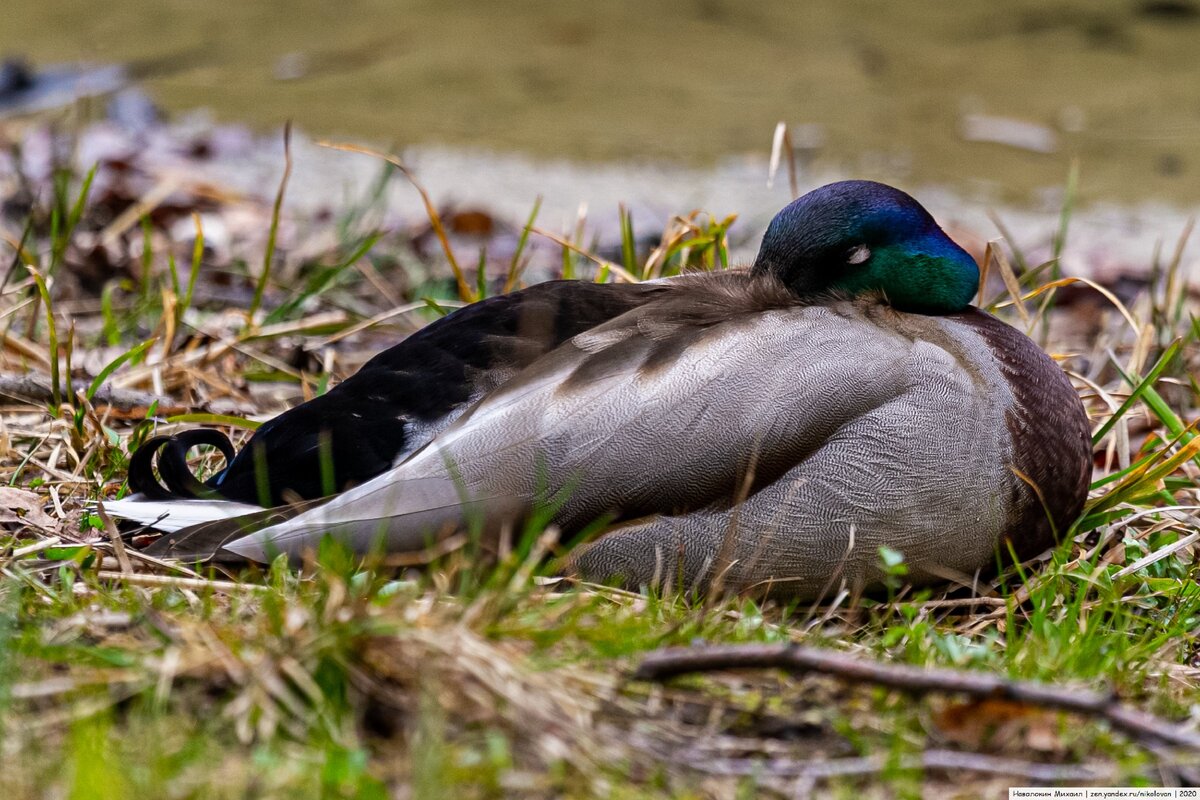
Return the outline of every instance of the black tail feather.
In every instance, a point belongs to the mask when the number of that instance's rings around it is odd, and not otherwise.
[[[132,456],[129,467],[129,483],[131,490],[144,494],[149,500],[164,500],[186,498],[211,498],[220,495],[203,483],[191,472],[186,460],[188,449],[202,445],[212,446],[220,450],[227,464],[233,460],[235,451],[226,434],[214,429],[203,428],[185,431],[171,436],[157,436],[146,441]],[[154,466],[159,470],[155,476]]]

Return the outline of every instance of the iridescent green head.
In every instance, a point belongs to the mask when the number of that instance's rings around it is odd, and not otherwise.
[[[902,311],[927,314],[953,313],[967,308],[978,289],[979,271],[974,259],[943,232],[929,213],[909,195],[892,187],[871,181],[844,181],[823,186],[793,201],[771,220],[752,271],[773,273],[801,297],[833,291],[854,294],[880,290],[890,305]]]

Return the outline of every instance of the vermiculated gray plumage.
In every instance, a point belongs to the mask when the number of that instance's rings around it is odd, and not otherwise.
[[[1074,474],[1045,469],[1051,495],[1064,495],[1055,524],[1066,525],[1078,512],[1087,488],[1078,479],[1089,452],[1083,408],[1061,370],[1026,337],[998,337],[1017,351],[999,359],[990,348],[999,322],[977,310],[937,317],[900,313],[871,297],[812,305],[798,300],[773,279],[734,273],[675,283],[662,296],[575,338],[515,377],[395,469],[310,511],[226,545],[233,552],[260,559],[273,550],[297,554],[328,532],[364,553],[383,535],[389,549],[411,549],[463,524],[472,508],[493,526],[520,516],[546,490],[567,495],[552,521],[571,532],[601,516],[627,521],[572,555],[570,565],[588,579],[698,586],[719,578],[730,589],[761,587],[792,596],[811,597],[835,578],[853,586],[875,582],[881,545],[904,552],[913,581],[971,573],[990,562],[1003,538],[1045,537],[1027,511],[1037,495],[1013,470],[1031,447],[1020,419],[1046,417],[1060,420],[1053,449]],[[1032,408],[1021,407],[1006,370],[1013,362],[1040,387]]]

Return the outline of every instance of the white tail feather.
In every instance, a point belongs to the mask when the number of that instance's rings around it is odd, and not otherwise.
[[[196,524],[230,518],[263,510],[259,506],[223,500],[186,499],[159,501],[140,499],[143,495],[134,495],[129,498],[102,502],[101,506],[106,513],[115,518],[132,520],[165,532],[172,532]]]

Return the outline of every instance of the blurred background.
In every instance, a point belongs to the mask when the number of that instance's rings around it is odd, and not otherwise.
[[[820,161],[881,176],[921,181],[984,183],[1012,197],[1061,182],[1072,154],[1084,160],[1087,193],[1131,199],[1163,196],[1192,203],[1200,198],[1200,6],[1188,0],[1101,0],[1087,3],[969,2],[938,4],[934,14],[923,3],[846,0],[733,2],[729,0],[572,2],[527,0],[501,4],[439,0],[427,2],[290,0],[286,2],[110,0],[100,6],[85,0],[7,0],[0,51],[41,64],[86,61],[124,65],[168,111],[209,107],[221,118],[271,128],[290,118],[307,131],[399,145],[438,143],[588,160],[667,159],[702,165],[737,154],[765,151],[778,119],[800,126],[799,145]]]
[[[248,188],[272,183],[279,169],[278,130],[290,118],[301,133],[293,203],[301,205],[369,181],[370,168],[358,159],[303,149],[306,136],[367,142],[403,154],[435,194],[522,217],[537,196],[566,225],[582,203],[609,213],[621,201],[650,222],[696,206],[762,223],[789,197],[785,179],[766,189],[766,166],[775,125],[786,121],[803,188],[837,177],[871,177],[926,191],[925,201],[969,229],[991,228],[983,209],[1008,208],[1034,247],[1053,223],[1073,161],[1078,163],[1077,203],[1083,209],[1115,204],[1091,225],[1099,236],[1119,228],[1118,249],[1136,237],[1173,237],[1200,196],[1200,7],[1196,0],[1101,0],[1071,3],[974,1],[945,4],[843,0],[733,2],[729,0],[572,2],[528,0],[507,3],[290,0],[286,2],[110,0],[101,6],[82,0],[7,0],[0,52],[31,78],[22,89],[0,87],[0,115],[68,105],[54,70],[89,72],[96,85],[74,93],[110,96],[111,82],[138,86],[170,119],[238,124],[272,141],[261,158],[231,151],[213,168],[220,180]],[[91,113],[130,117],[142,105]],[[1138,238],[1130,250],[1148,254],[1150,244]]]

